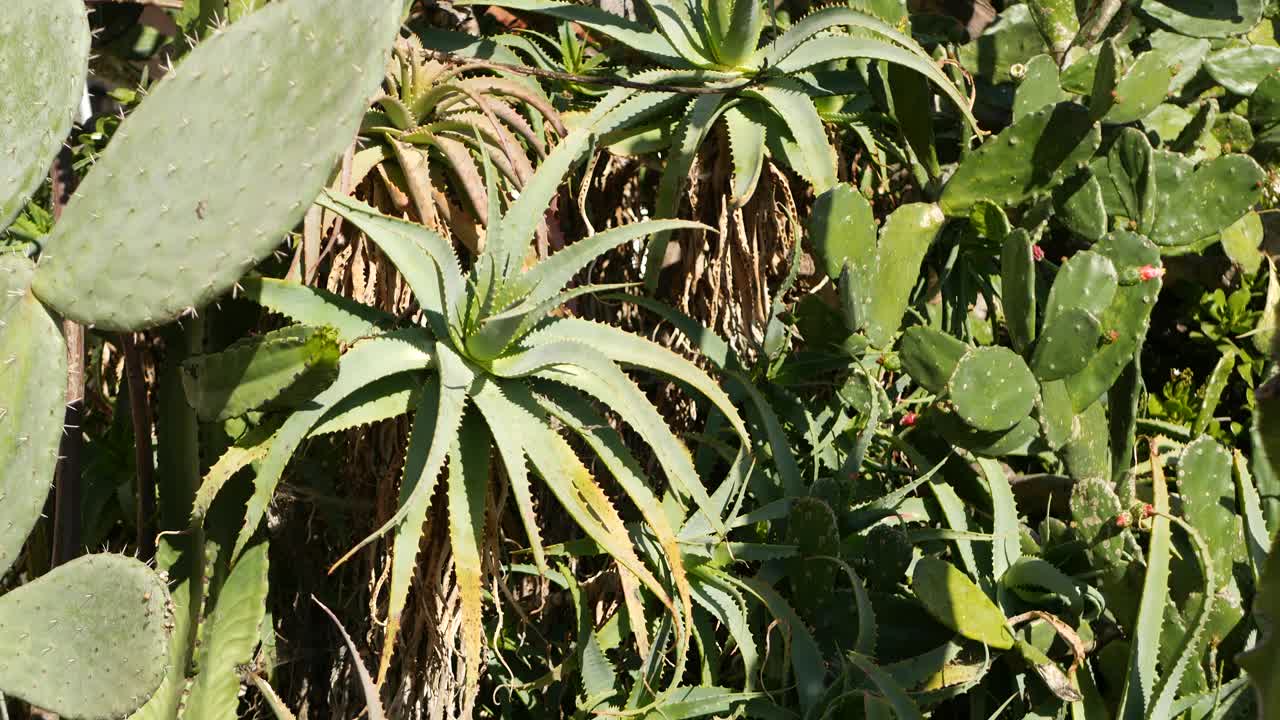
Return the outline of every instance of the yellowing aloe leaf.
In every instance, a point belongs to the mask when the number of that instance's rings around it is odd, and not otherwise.
[[[462,610],[462,639],[466,672],[466,685],[469,698],[477,691],[484,645],[482,623],[483,593],[481,546],[486,535],[486,500],[490,469],[490,447],[489,436],[479,416],[474,411],[464,416],[455,444],[449,454],[448,502],[450,535],[454,568]],[[420,528],[417,533],[409,535],[410,539],[420,541],[422,532]]]

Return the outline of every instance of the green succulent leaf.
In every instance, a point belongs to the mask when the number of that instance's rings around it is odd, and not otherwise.
[[[67,137],[84,94],[90,44],[90,30],[85,7],[75,0],[12,0],[0,12],[0,75],[6,78],[7,101],[0,122],[0,231],[4,230],[17,215],[46,175],[50,163]]]
[[[945,561],[934,557],[924,557],[917,561],[912,575],[911,586],[913,593],[933,618],[964,637],[976,640],[996,649],[1013,648],[1014,638],[1006,623],[1003,613],[966,575]]]
[[[105,554],[80,557],[54,569],[43,576],[0,597],[0,691],[66,717],[90,720],[109,720],[125,716],[145,703],[165,677],[167,656],[169,597],[165,584],[153,570],[134,558]],[[68,667],[83,668],[69,673]]]
[[[302,217],[356,131],[368,100],[381,79],[388,48],[399,26],[402,3],[398,0],[296,0],[270,5],[200,43],[131,113],[70,202],[44,247],[34,286],[37,296],[69,318],[105,329],[132,330],[161,324],[212,301],[274,249]],[[325,43],[308,41],[307,36],[327,36]]]

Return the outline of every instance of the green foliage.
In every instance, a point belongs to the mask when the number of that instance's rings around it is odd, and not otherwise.
[[[0,691],[70,717],[201,718],[252,714],[251,684],[274,715],[346,710],[335,682],[348,664],[370,718],[409,712],[420,688],[464,717],[1020,717],[1225,718],[1274,707],[1275,525],[1279,448],[1272,340],[1280,311],[1280,281],[1270,260],[1280,127],[1274,9],[1259,1],[1015,2],[986,22],[886,0],[820,8],[746,0],[646,1],[633,16],[552,0],[509,0],[484,12],[403,2],[193,0],[171,15],[180,36],[140,39],[132,9],[96,7],[90,21],[132,39],[95,42],[95,76],[121,64],[145,75],[111,79],[107,109],[72,139],[73,171],[89,171],[69,203],[37,188],[82,95],[90,36],[78,8],[61,1],[40,13],[21,0],[0,11],[0,67],[14,78],[12,112],[0,120],[0,224],[7,225],[0,265],[0,567]],[[68,354],[59,321],[89,325],[86,435],[94,447],[93,539],[118,550],[157,544],[157,572],[113,554],[46,568],[44,508],[62,437]],[[305,587],[323,587],[341,636],[306,644],[305,663],[274,657],[274,634],[298,631]],[[112,334],[172,324],[128,339],[142,354],[119,373]],[[287,280],[271,253],[302,222],[302,239]],[[146,473],[155,455],[159,512],[148,516]],[[382,641],[372,676],[353,637]],[[342,640],[323,683],[305,676]],[[176,65],[148,88],[159,51]],[[435,562],[449,566],[445,597],[435,593]]]

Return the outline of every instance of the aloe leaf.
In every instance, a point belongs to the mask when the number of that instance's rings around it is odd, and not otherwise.
[[[992,577],[1001,578],[1010,567],[1022,557],[1018,513],[1016,504],[1009,479],[1001,464],[991,459],[979,458],[977,463],[991,496],[993,517],[992,533],[996,538],[991,548],[992,560]]]
[[[835,150],[828,141],[825,128],[811,99],[797,82],[789,78],[778,78],[747,90],[745,95],[757,97],[769,104],[786,123],[799,147],[808,173],[805,178],[814,188],[815,193],[823,193],[835,185],[837,181],[836,165],[837,161]]]
[[[873,663],[870,658],[858,652],[848,654],[849,660],[870,679],[893,709],[895,715],[898,720],[912,720],[924,718],[917,705],[891,675]]]
[[[640,23],[595,7],[543,0],[502,0],[500,6],[508,9],[535,12],[559,19],[574,22],[610,37],[637,51],[650,56],[666,65],[680,66],[688,64],[666,38]],[[460,0],[457,5],[491,4],[479,0]]]
[[[715,686],[676,687],[661,696],[656,706],[648,717],[657,717],[669,720],[686,720],[731,712],[741,704],[757,698],[764,697],[763,693],[751,692],[738,692]]]
[[[0,576],[4,575],[17,559],[29,533],[40,517],[54,474],[65,414],[66,362],[67,353],[59,325],[29,290],[34,265],[23,257],[0,254],[0,499]]]
[[[309,433],[312,437],[339,432],[406,415],[415,407],[422,390],[422,379],[419,373],[410,372],[391,375],[376,381],[357,390],[330,408],[322,420],[313,427]]]
[[[535,354],[546,356],[527,372],[538,377],[574,387],[599,399],[612,409],[649,445],[673,488],[693,501],[694,505],[705,515],[717,532],[724,533],[723,521],[710,509],[714,506],[693,465],[692,457],[684,444],[677,439],[657,410],[634,382],[605,357],[596,353],[589,345],[574,341],[555,341],[535,346],[532,350],[502,362],[502,371],[496,362],[494,373],[501,375],[521,373],[520,364]]]
[[[295,412],[283,424],[258,470],[254,484],[254,492],[247,505],[244,525],[237,540],[234,555],[238,556],[260,523],[288,461],[310,431],[332,407],[355,391],[385,376],[406,371],[427,369],[435,363],[435,344],[419,329],[400,331],[358,342],[345,354],[339,365],[339,375],[331,386],[315,398],[310,406]]]
[[[338,565],[374,538],[394,528],[389,589],[388,618],[378,675],[379,685],[383,682],[393,656],[400,623],[417,563],[417,557],[426,518],[447,453],[457,440],[465,404],[468,373],[455,356],[442,363],[439,376],[426,386],[415,412],[415,421],[406,455],[398,509],[391,519],[339,560]]]
[[[234,564],[206,610],[201,627],[201,640],[195,661],[199,671],[186,691],[184,719],[199,720],[234,717],[238,709],[241,686],[241,667],[251,663],[260,639],[260,627],[266,612],[268,566],[267,543],[262,542],[246,550]]]
[[[1202,600],[1187,623],[1187,629],[1173,655],[1175,661],[1161,668],[1163,672],[1153,690],[1155,695],[1148,711],[1148,718],[1158,718],[1173,717],[1172,708],[1181,682],[1189,664],[1200,661],[1203,651],[1204,634],[1212,615],[1212,609],[1217,598],[1214,591],[1218,584],[1213,561],[1210,555],[1209,547],[1200,532],[1190,524],[1178,518],[1171,518],[1172,522],[1178,525],[1187,535],[1190,540],[1203,577]]]
[[[754,193],[765,164],[765,127],[753,121],[738,108],[734,107],[727,110],[724,116],[729,137],[730,150],[734,168],[730,199],[734,207],[743,207]]]
[[[835,60],[861,58],[883,61],[913,70],[923,75],[951,99],[971,127],[976,128],[977,122],[969,107],[969,102],[932,60],[920,50],[913,51],[877,39],[835,35],[814,38],[805,43],[800,50],[790,55],[776,64],[775,69],[786,76]]]
[[[680,548],[660,502],[645,482],[643,469],[628,449],[617,431],[579,395],[563,387],[548,382],[538,400],[546,411],[576,433],[602,462],[634,504],[662,547],[669,570],[681,601],[684,626],[691,626],[693,621],[690,584]]]
[[[656,314],[685,336],[692,346],[719,371],[742,369],[741,363],[728,343],[720,336],[691,317],[659,301],[644,296],[622,295],[614,295],[607,299],[623,302],[631,302]]]
[[[214,500],[224,486],[236,473],[266,456],[283,419],[269,420],[255,427],[236,440],[219,458],[205,475],[192,503],[191,520],[193,525],[200,525],[206,516]]]
[[[681,229],[710,229],[700,223],[681,220],[656,220],[627,224],[598,233],[577,241],[538,263],[523,275],[512,281],[524,288],[528,288],[529,294],[511,312],[519,312],[518,308],[532,308],[554,298],[583,268],[606,252],[620,245],[660,232],[668,232]]]
[[[548,418],[523,381],[499,383],[485,379],[471,397],[484,417],[497,443],[517,444],[526,454],[532,466],[577,525],[595,542],[643,583],[676,616],[675,609],[667,592],[637,556],[626,532],[613,532],[609,528],[623,528],[621,519],[596,484],[593,478],[564,439],[548,425]]]
[[[1228,350],[1222,353],[1210,374],[1203,390],[1204,395],[1202,403],[1191,429],[1192,433],[1197,435],[1204,432],[1212,425],[1216,425],[1214,413],[1235,367],[1237,356],[1236,351]]]
[[[1151,530],[1146,561],[1146,569],[1137,620],[1130,636],[1130,655],[1118,717],[1124,720],[1136,720],[1151,716],[1157,679],[1156,673],[1159,654],[1159,645],[1165,610],[1169,600],[1168,582],[1172,544],[1170,524],[1168,519],[1169,497],[1162,465],[1153,442],[1151,451],[1153,506],[1155,514],[1151,519]]]
[[[734,404],[716,382],[694,364],[661,345],[609,325],[576,318],[555,319],[537,332],[531,342],[535,344],[542,338],[584,342],[597,349],[609,359],[624,366],[637,367],[681,381],[696,390],[712,402],[725,417],[744,443],[749,442],[750,436]]]
[[[790,642],[790,657],[801,707],[807,712],[815,706],[821,696],[825,685],[826,667],[821,651],[811,632],[788,601],[769,584],[758,578],[738,578],[726,572],[707,568],[708,572],[713,572],[718,579],[733,586],[750,595],[762,603],[779,623]]]
[[[330,327],[336,331],[341,342],[348,345],[373,334],[381,327],[387,327],[396,320],[391,314],[324,290],[295,282],[263,277],[249,277],[241,280],[240,284],[245,297],[273,312],[278,313],[298,323],[315,327]]]
[[[560,565],[560,573],[563,577],[577,616],[578,643],[576,649],[577,661],[580,667],[583,690],[583,699],[578,710],[589,710],[612,698],[617,692],[617,675],[612,663],[606,655],[595,629],[595,625],[590,606],[582,601],[581,588],[568,566]]]
[[[617,296],[617,299],[633,302],[658,314],[676,327],[706,357],[718,368],[729,370],[735,386],[747,395],[759,423],[763,428],[786,495],[793,496],[805,495],[799,468],[780,420],[767,399],[748,378],[738,375],[737,371],[741,366],[735,354],[723,339],[688,316],[661,303],[641,296]],[[616,353],[620,339],[606,345],[606,352]],[[634,362],[621,356],[612,356],[617,361],[627,365]],[[639,362],[634,364],[650,367],[660,372],[668,372],[646,362]],[[600,330],[598,325],[596,330],[618,335],[618,331]],[[688,378],[672,375],[688,383]]]
[[[437,345],[435,364],[439,374],[440,392],[431,439],[419,478],[408,485],[402,485],[400,505],[395,513],[385,523],[354,546],[335,563],[334,567],[341,565],[361,549],[392,529],[396,530],[396,545],[408,548],[416,555],[426,511],[445,458],[461,422],[468,392],[476,377],[475,371],[459,356],[443,345]],[[414,467],[406,461],[406,469]]]
[[[1239,450],[1233,450],[1233,467],[1237,493],[1237,501],[1241,507],[1246,540],[1255,581],[1259,580],[1264,567],[1269,549],[1269,539],[1265,519],[1262,512],[1260,495],[1248,467],[1248,462]]]
[[[461,606],[465,680],[468,696],[478,692],[479,676],[484,648],[483,637],[483,591],[481,546],[486,536],[486,501],[489,476],[490,441],[482,420],[474,412],[464,415],[449,454],[448,492],[449,530],[453,562]],[[404,537],[415,549],[421,540],[422,530],[419,524],[418,530]],[[441,379],[442,387],[447,380],[442,373]]]
[[[742,659],[746,691],[752,691],[756,685],[756,678],[760,665],[760,655],[748,619],[745,600],[737,590],[719,580],[714,573],[703,572],[702,568],[695,568],[690,575],[692,596],[695,602],[719,621],[726,629],[733,640]]]
[[[676,132],[677,139],[660,180],[654,212],[659,218],[672,217],[678,214],[691,167],[706,136],[715,121],[728,107],[724,96],[713,94],[703,94],[695,97],[689,104]],[[655,234],[650,240],[646,252],[644,279],[646,287],[651,292],[657,288],[658,279],[663,266],[671,232]]]
[[[249,673],[249,680],[262,695],[276,720],[296,720],[296,717],[267,681],[255,673]]]
[[[464,292],[465,282],[451,246],[436,233],[420,225],[384,216],[371,207],[357,200],[327,192],[317,202],[355,225],[383,250],[410,286],[431,323],[432,330],[439,339],[448,337],[448,307],[454,305]]]
[[[902,47],[913,50],[922,56],[926,54],[914,40],[888,23],[872,15],[847,6],[833,6],[820,9],[807,15],[796,22],[770,44],[761,47],[756,53],[762,67],[776,67],[794,53],[806,46],[808,41],[822,33],[840,27],[869,31]]]
[[[539,165],[537,170],[521,190],[519,195],[509,207],[498,227],[491,231],[486,252],[494,258],[501,277],[504,281],[516,275],[520,269],[536,229],[569,170],[590,148],[594,138],[595,129],[589,124],[584,128],[574,130],[557,145]]]
[[[1273,541],[1253,604],[1252,615],[1259,631],[1259,636],[1254,646],[1238,658],[1238,663],[1246,671],[1255,690],[1260,717],[1266,717],[1280,707],[1280,658],[1277,654],[1277,634],[1280,630],[1280,544]]]
[[[312,596],[312,600],[317,604],[336,626],[353,661],[365,700],[367,713],[369,720],[387,720],[385,712],[378,694],[378,688],[374,685],[354,643],[341,623],[328,607]]]

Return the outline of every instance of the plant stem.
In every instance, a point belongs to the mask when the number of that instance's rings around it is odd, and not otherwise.
[[[55,567],[78,556],[82,537],[81,501],[82,491],[82,457],[83,435],[81,431],[85,393],[84,364],[85,336],[83,327],[71,320],[63,320],[63,328],[67,351],[66,406],[64,420],[64,430],[59,450],[59,462],[55,473],[54,538],[51,564]],[[72,167],[73,161],[69,148],[63,146],[51,169],[53,217],[56,223],[75,188],[76,180]]]
[[[136,524],[136,542],[140,559],[150,560],[155,555],[155,541],[150,525],[154,515],[156,490],[152,446],[152,429],[149,400],[140,357],[132,333],[121,333],[120,338],[123,353],[128,386],[131,416],[135,440],[135,462],[137,475]]]

